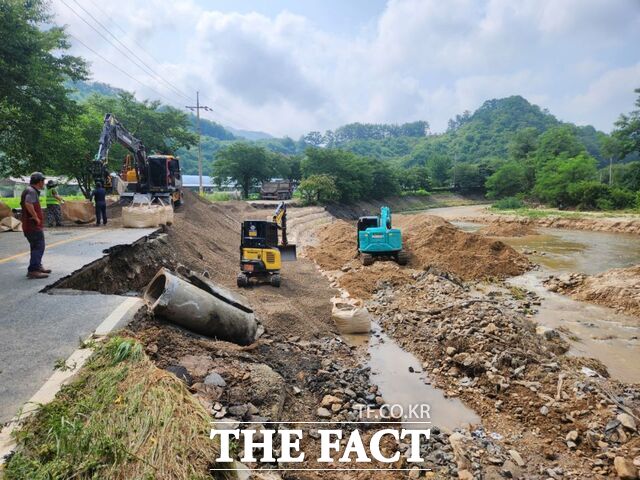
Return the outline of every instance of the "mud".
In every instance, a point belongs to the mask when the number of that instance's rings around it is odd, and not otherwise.
[[[481,235],[495,237],[520,237],[538,234],[537,230],[528,224],[514,222],[512,223],[494,223],[478,230],[477,233]]]
[[[572,298],[593,303],[611,308],[620,313],[624,313],[640,317],[640,265],[631,267],[614,269],[590,276],[582,274],[564,275],[547,279],[545,285],[553,292],[570,294]],[[638,324],[640,326],[640,318]]]
[[[586,215],[582,217],[551,216],[539,218],[530,218],[513,215],[491,214],[481,212],[472,216],[461,215],[459,216],[454,215],[455,220],[475,222],[494,225],[504,225],[515,224],[524,225],[541,228],[554,228],[602,232],[623,233],[640,234],[640,219],[636,217],[590,217]]]

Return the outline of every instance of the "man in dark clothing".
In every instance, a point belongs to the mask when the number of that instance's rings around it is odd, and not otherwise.
[[[30,263],[28,268],[27,277],[30,279],[39,279],[48,277],[51,270],[45,269],[42,265],[42,259],[45,249],[45,240],[43,228],[44,218],[43,212],[39,200],[40,193],[44,188],[45,176],[39,172],[35,172],[31,175],[30,184],[22,193],[21,197],[22,219],[22,226],[23,232],[30,245]]]
[[[96,187],[91,193],[90,199],[93,200],[95,199],[96,226],[99,226],[102,218],[102,221],[105,226],[107,224],[106,203],[106,191],[100,182],[96,182]]]

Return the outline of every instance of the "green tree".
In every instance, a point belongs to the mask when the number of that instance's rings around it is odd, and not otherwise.
[[[276,171],[272,158],[264,148],[253,145],[243,142],[233,144],[226,148],[219,151],[216,155],[216,160],[213,166],[213,173],[218,179],[229,178],[236,182],[241,186],[245,198],[248,198],[250,190],[255,183],[269,179]]]
[[[53,24],[48,9],[48,3],[42,0],[19,1],[9,0],[0,2],[0,96],[0,173],[24,173],[36,169],[46,169],[53,150],[62,135],[63,126],[76,114],[76,103],[68,97],[64,82],[69,79],[79,80],[87,77],[86,63],[81,59],[64,53],[70,47],[64,29]]]
[[[632,111],[628,114],[622,114],[615,124],[617,129],[612,133],[622,142],[623,152],[627,154],[632,152],[636,152],[640,153],[640,88],[633,90],[639,95],[635,102],[637,109]]]
[[[608,171],[607,173],[609,184],[612,185],[614,180],[613,171],[613,164],[625,157],[625,151],[624,143],[617,136],[604,136],[601,140],[601,149],[602,153],[609,163]]]
[[[428,159],[426,164],[434,183],[438,186],[447,186],[451,177],[450,174],[452,164],[450,159],[443,155],[434,155]]]
[[[484,188],[484,178],[481,173],[478,165],[464,163],[456,165],[453,169],[454,187],[462,192],[467,192],[480,190]]]
[[[323,174],[312,175],[303,180],[299,185],[298,190],[307,204],[311,204],[331,202],[339,198],[339,193],[335,183],[335,178],[329,175]]]
[[[574,197],[570,194],[569,189],[570,185],[583,181],[594,180],[597,172],[596,165],[596,160],[585,153],[582,153],[569,159],[562,156],[556,158],[548,161],[538,174],[533,192],[540,200],[550,203],[556,206],[563,207],[575,205]]]
[[[526,191],[528,185],[527,180],[526,167],[522,164],[515,161],[511,161],[504,164],[494,173],[488,178],[485,184],[488,198],[496,199],[513,196],[519,193]]]
[[[516,132],[513,138],[508,145],[508,155],[510,159],[521,161],[524,161],[536,150],[539,133],[534,127],[526,127]]]
[[[572,125],[562,125],[545,131],[539,138],[537,147],[534,154],[536,169],[540,169],[545,166],[547,162],[555,159],[560,156],[567,158],[572,158],[578,155],[586,152],[584,145],[578,140],[576,127]]]
[[[398,179],[400,186],[403,191],[410,192],[421,190],[428,191],[431,187],[429,176],[429,172],[427,168],[423,166],[416,166],[408,169],[403,169],[396,172],[396,176]]]

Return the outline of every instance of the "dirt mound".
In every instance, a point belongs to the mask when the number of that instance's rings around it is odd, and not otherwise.
[[[490,277],[502,278],[522,274],[531,267],[530,262],[521,254],[501,241],[492,240],[479,235],[462,231],[442,219],[434,220],[439,217],[430,217],[416,223],[413,227],[406,230],[406,248],[411,256],[410,265],[416,268],[426,269],[431,266],[453,273],[464,279],[480,279]]]
[[[391,285],[395,287],[405,285],[413,280],[410,274],[393,262],[377,262],[370,266],[348,271],[343,275],[339,277],[338,282],[340,286],[348,291],[353,298],[369,299],[382,284]]]
[[[336,270],[340,268],[355,257],[357,253],[357,249],[356,228],[354,224],[341,220],[337,221],[319,228],[316,233],[318,242],[318,246],[309,246],[305,249],[306,255],[315,261],[319,266],[325,270]]]
[[[493,223],[492,224],[482,228],[477,233],[481,235],[495,237],[519,237],[533,235],[537,235],[538,233],[529,223]]]
[[[394,217],[394,226],[403,230],[404,248],[411,254],[410,266],[420,269],[424,269],[430,266],[453,273],[465,279],[478,279],[490,277],[502,278],[520,274],[529,269],[531,265],[525,257],[504,243],[460,230],[439,216],[419,214],[420,215],[398,215]],[[318,246],[307,247],[307,253],[323,270],[334,270],[356,265],[352,261],[355,257],[357,245],[354,224],[339,220],[318,229],[317,235]],[[372,271],[373,278],[358,280],[353,277],[366,275],[366,270],[358,270],[347,275],[341,280],[341,284],[368,296],[374,289],[377,279],[385,279],[385,271]]]
[[[640,264],[633,267],[614,269],[592,276],[587,276],[583,274],[572,274],[562,275],[557,277],[553,276],[545,281],[545,285],[549,290],[560,293],[567,293],[577,300],[587,301],[612,308],[619,312],[640,316]]]

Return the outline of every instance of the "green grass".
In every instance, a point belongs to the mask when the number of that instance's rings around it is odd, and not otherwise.
[[[0,201],[8,206],[13,209],[20,209],[20,197],[10,197],[8,198],[0,198]],[[86,198],[82,195],[70,195],[66,196],[62,196],[63,199],[71,201],[78,200],[83,200]],[[46,198],[43,193],[40,198],[40,202],[42,207],[46,207]]]
[[[213,202],[220,202],[233,200],[230,193],[226,192],[214,192],[212,193],[208,193],[203,195],[206,200]]]
[[[116,337],[98,347],[81,372],[77,380],[60,391],[52,402],[41,407],[15,435],[17,445],[16,452],[7,462],[3,478],[7,480],[20,479],[45,480],[62,478],[111,480],[169,478],[180,480],[203,480],[211,477],[208,470],[212,461],[217,455],[217,445],[209,439],[211,418],[197,400],[175,376],[156,367],[145,355],[141,344],[132,339]]]
[[[640,217],[640,211],[636,210],[620,210],[598,211],[561,211],[556,209],[546,208],[542,209],[525,207],[512,209],[500,209],[492,206],[493,213],[508,215],[515,215],[533,219],[550,217],[571,218],[581,219],[582,218],[602,218],[623,216]]]

